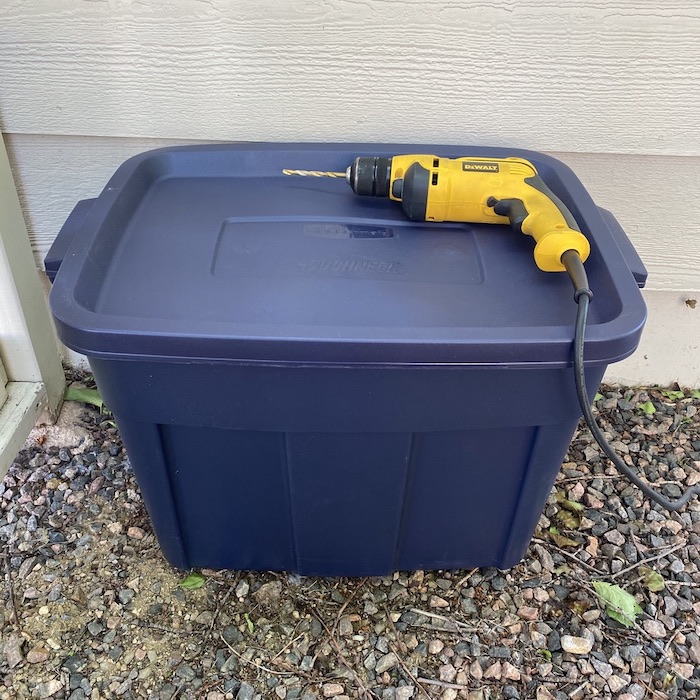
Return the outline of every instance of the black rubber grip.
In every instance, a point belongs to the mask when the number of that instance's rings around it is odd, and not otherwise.
[[[501,216],[506,216],[509,220],[511,226],[517,233],[522,233],[522,224],[529,214],[522,200],[516,198],[496,200],[492,198],[486,203],[494,207],[494,212]]]

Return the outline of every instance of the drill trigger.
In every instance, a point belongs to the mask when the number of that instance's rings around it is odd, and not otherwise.
[[[501,216],[506,216],[509,220],[510,224],[514,231],[522,234],[522,224],[529,214],[522,200],[515,198],[497,200],[491,196],[487,201],[487,205],[493,207],[495,213]]]

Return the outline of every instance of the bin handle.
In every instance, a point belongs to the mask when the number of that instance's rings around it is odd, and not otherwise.
[[[613,214],[608,210],[598,207],[598,209],[610,231],[613,239],[617,245],[627,265],[639,288],[644,288],[648,275],[646,267],[626,234]]]
[[[66,220],[44,258],[44,265],[47,276],[52,283],[54,280],[62,262],[75,236],[81,227],[89,211],[97,198],[79,200]]]

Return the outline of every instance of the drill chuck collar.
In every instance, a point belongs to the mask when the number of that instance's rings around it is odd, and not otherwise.
[[[392,164],[392,158],[382,157],[357,157],[347,171],[346,180],[355,193],[359,195],[382,197],[387,197],[391,196],[401,201],[404,213],[411,221],[425,221],[426,217],[430,179],[430,171],[417,162],[408,167],[402,177],[391,182]]]
[[[368,196],[389,197],[392,157],[357,157],[347,171],[347,182],[356,194]]]

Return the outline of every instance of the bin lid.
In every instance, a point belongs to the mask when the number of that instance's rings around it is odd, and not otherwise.
[[[563,163],[542,154],[522,150],[460,146],[365,144],[237,144],[169,148],[145,153],[124,162],[80,221],[56,278],[49,300],[63,343],[89,357],[349,364],[448,364],[564,366],[571,363],[575,304],[567,275],[541,272],[533,261],[533,239],[500,225],[413,222],[406,219],[399,204],[388,199],[357,196],[342,179],[284,177],[283,168],[342,171],[359,155],[389,156],[404,153],[430,153],[439,156],[523,157],[532,161],[551,190],[568,206],[593,247],[587,266],[593,296],[585,352],[589,363],[610,363],[634,352],[646,317],[643,300],[610,226],[574,174]]]

